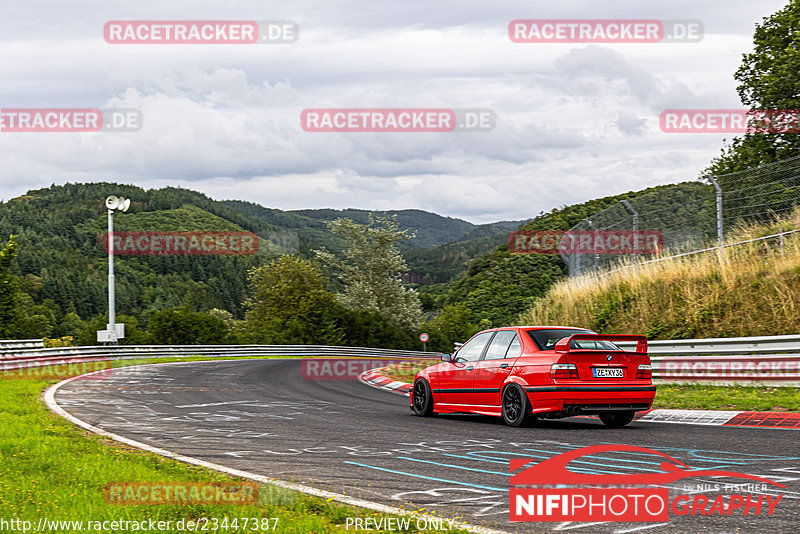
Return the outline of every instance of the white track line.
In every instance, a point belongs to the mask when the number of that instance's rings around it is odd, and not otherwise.
[[[280,487],[358,507],[372,510],[380,513],[405,516],[410,515],[420,515],[416,512],[352,497],[300,484],[292,483],[232,468],[176,453],[127,438],[98,428],[66,412],[55,400],[55,395],[59,388],[78,378],[101,372],[106,372],[107,370],[96,371],[96,372],[69,378],[51,386],[46,390],[43,396],[44,401],[50,410],[74,424],[93,433],[104,436],[124,444],[185,463],[199,466],[225,473],[234,476]],[[455,521],[454,525],[481,534],[508,534],[507,532]],[[204,362],[167,362],[156,364],[145,364],[137,366],[131,366],[117,369],[130,369],[152,365],[166,365],[200,363]]]

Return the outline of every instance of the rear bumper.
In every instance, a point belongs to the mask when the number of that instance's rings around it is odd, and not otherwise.
[[[533,413],[560,412],[594,414],[611,411],[619,411],[624,410],[641,411],[650,409],[656,392],[656,386],[650,383],[642,385],[626,384],[588,386],[584,384],[576,385],[529,386],[524,388],[530,401]]]

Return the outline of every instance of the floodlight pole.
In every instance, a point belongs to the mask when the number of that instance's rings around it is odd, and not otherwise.
[[[107,329],[116,331],[115,304],[115,287],[114,264],[114,251],[113,228],[113,210],[107,209],[108,217],[108,297],[109,315]]]

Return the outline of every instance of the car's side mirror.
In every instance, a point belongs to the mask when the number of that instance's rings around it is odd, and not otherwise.
[[[443,353],[441,357],[441,360],[444,362],[450,362],[454,361],[453,356],[452,354]]]

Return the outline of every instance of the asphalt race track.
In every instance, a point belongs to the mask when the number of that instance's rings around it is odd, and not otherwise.
[[[608,429],[595,419],[581,418],[543,422],[532,428],[509,428],[493,418],[462,416],[419,418],[411,415],[404,397],[375,389],[356,381],[303,379],[299,360],[242,360],[145,366],[117,369],[106,379],[72,381],[58,390],[55,399],[70,414],[105,430],[167,450],[238,469],[308,485],[388,505],[436,510],[436,516],[455,517],[467,523],[514,532],[569,530],[573,532],[798,532],[800,521],[800,431],[736,428],[634,422],[623,429]],[[695,468],[714,468],[759,475],[787,485],[785,489],[769,488],[769,495],[782,495],[773,516],[743,516],[741,509],[730,516],[671,516],[669,523],[511,523],[508,519],[509,458],[545,459],[570,449],[603,443],[632,444],[659,450]],[[587,473],[629,473],[658,471],[658,462],[650,457],[611,453],[583,459],[569,466]],[[691,478],[670,484],[670,497],[698,492],[699,486],[746,482],[738,479]],[[703,489],[710,498],[729,492]]]

